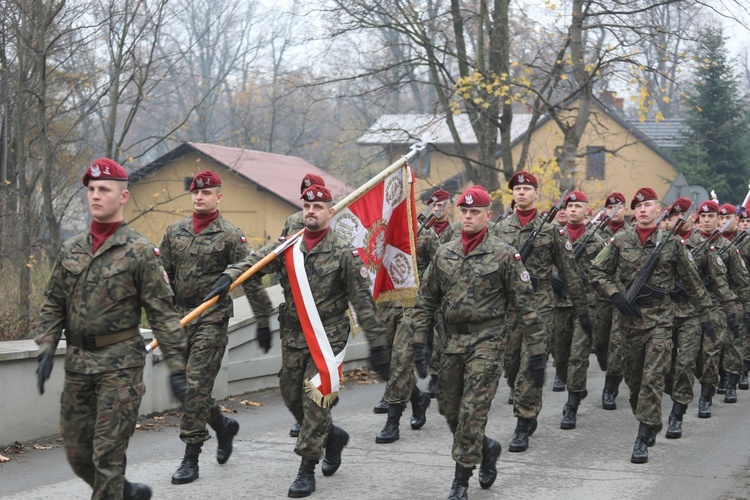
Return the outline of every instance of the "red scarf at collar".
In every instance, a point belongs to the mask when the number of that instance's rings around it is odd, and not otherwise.
[[[537,207],[527,210],[515,210],[522,228],[524,227],[532,220],[533,220],[537,213]]]
[[[574,224],[569,222],[565,227],[566,227],[571,242],[574,242],[581,238],[585,234],[586,228],[586,224]]]
[[[464,254],[467,255],[480,244],[483,240],[489,229],[485,227],[483,230],[473,234],[468,234],[463,231],[461,233],[461,239],[463,247]]]
[[[618,222],[611,221],[609,222],[609,226],[614,234],[615,234],[621,229],[625,226],[625,220]]]
[[[658,230],[658,226],[650,228],[641,228],[640,226],[636,226],[636,231],[642,244],[645,245],[646,240],[653,234]]]
[[[732,241],[737,234],[737,231],[736,231],[732,233],[722,233],[722,236],[729,241]]]
[[[433,225],[433,229],[435,230],[438,235],[440,235],[447,229],[450,224],[450,220],[446,218],[445,220],[441,221],[435,221]]]
[[[688,240],[690,237],[692,233],[692,230],[687,230],[685,231],[681,231],[679,234],[680,237],[684,240]]]
[[[193,220],[194,232],[196,235],[199,234],[214,221],[218,218],[219,214],[218,210],[208,214],[193,213]]]
[[[91,225],[90,232],[92,239],[93,251],[95,254],[100,247],[109,237],[115,233],[122,223],[122,221],[107,223],[100,222],[93,220]]]
[[[305,245],[306,245],[308,252],[312,250],[326,235],[330,227],[327,227],[323,229],[318,231],[311,231],[306,228],[304,230],[303,236]]]

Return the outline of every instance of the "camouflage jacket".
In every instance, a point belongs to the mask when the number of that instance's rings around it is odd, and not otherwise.
[[[529,275],[513,248],[489,232],[483,241],[466,256],[460,238],[439,246],[420,288],[416,304],[411,317],[411,327],[414,332],[414,343],[426,343],[427,336],[433,333],[435,311],[442,309],[446,325],[474,325],[496,319],[500,319],[500,324],[480,328],[470,334],[452,334],[447,340],[445,352],[465,352],[481,344],[499,349],[504,347],[507,325],[505,321],[508,307],[512,307],[517,313],[519,330],[525,337],[531,355],[545,353],[543,324],[533,308],[533,293]]]
[[[169,225],[160,247],[162,255],[161,259],[175,294],[175,301],[179,311],[183,316],[200,305],[218,278],[228,266],[247,257],[252,251],[246,239],[238,228],[220,216],[196,236],[194,232],[192,216]],[[252,278],[243,282],[243,287],[260,327],[268,327],[268,317],[274,313],[268,294],[258,278]],[[215,305],[194,321],[197,323],[206,322],[221,322],[233,315],[233,300],[227,295],[221,302]]]
[[[377,317],[377,312],[370,290],[370,278],[356,250],[331,229],[325,236],[309,253],[303,241],[301,248],[304,254],[305,269],[318,312],[322,321],[326,326],[331,322],[337,322],[346,314],[349,301],[356,312],[358,324],[363,328],[372,347],[383,347],[387,341],[385,328]],[[265,274],[280,273],[280,281],[286,301],[283,318],[282,342],[286,347],[303,348],[307,345],[302,332],[298,325],[298,317],[283,254],[279,256],[259,271]],[[227,268],[225,272],[233,279],[274,250],[279,244],[272,243]],[[331,343],[345,343],[348,329],[331,328],[327,332]]]
[[[589,283],[588,272],[592,261],[601,250],[605,242],[600,235],[598,230],[595,234],[593,227],[587,229],[584,234],[575,242],[571,241],[574,251],[574,255],[578,244],[583,244],[584,240],[592,233],[594,233],[587,243],[580,257],[576,262],[577,268],[580,272],[583,285],[589,299],[594,299],[595,296]],[[555,303],[556,307],[573,307],[574,305],[570,298],[563,299],[555,294]],[[566,236],[569,235],[568,230],[566,225],[565,232]]]
[[[633,227],[618,231],[611,241],[595,258],[590,268],[589,275],[592,285],[604,298],[609,298],[616,293],[626,293],[637,273],[649,256],[656,245],[660,232],[664,242],[664,246],[655,269],[648,282],[649,285],[663,289],[668,292],[675,289],[676,280],[692,291],[688,296],[698,315],[707,318],[711,305],[711,301],[694,264],[694,260],[678,237],[667,240],[669,231],[657,231],[642,244],[636,231]],[[642,318],[628,316],[623,314],[619,317],[621,326],[633,329],[648,329],[661,325],[671,325],[674,317],[674,304],[667,292],[663,299],[649,299],[650,303],[639,302]]]
[[[440,243],[439,244],[437,233],[431,228],[422,231],[418,236],[416,244],[418,274],[420,283],[423,279],[426,270]]]
[[[461,225],[460,221],[456,221],[448,225],[448,226],[442,233],[438,235],[439,240],[439,244],[448,243],[461,234]]]
[[[746,264],[739,251],[734,245],[723,237],[719,237],[714,244],[723,261],[726,265],[728,274],[728,282],[731,289],[739,299],[736,303],[738,309],[737,313],[750,312],[750,276]]]
[[[552,290],[549,280],[553,272],[553,267],[557,268],[560,278],[564,282],[569,298],[575,306],[577,315],[588,314],[588,298],[581,279],[581,273],[574,260],[573,248],[565,232],[559,225],[551,224],[545,224],[535,240],[533,245],[533,249],[524,263],[525,267],[535,280],[537,276],[540,281],[536,291],[536,300],[543,300],[548,303],[552,303]],[[517,214],[514,213],[494,227],[494,234],[519,251],[534,229],[543,223],[542,218],[538,215],[524,227],[521,227]]]
[[[169,286],[167,276],[157,256],[158,248],[124,223],[101,246],[94,255],[90,234],[82,233],[64,242],[45,289],[45,300],[41,310],[41,323],[35,340],[44,352],[54,352],[64,330],[67,337],[76,336],[100,336],[124,331],[140,326],[142,307],[146,312],[148,320],[172,371],[185,369],[186,337],[172,303],[172,291]],[[143,338],[139,335],[111,345],[90,350],[69,346],[67,350],[65,369],[74,373],[91,374],[144,365],[146,353]]]
[[[281,232],[280,239],[284,239],[290,235],[297,233],[304,229],[303,211],[300,211],[295,213],[288,217]]]

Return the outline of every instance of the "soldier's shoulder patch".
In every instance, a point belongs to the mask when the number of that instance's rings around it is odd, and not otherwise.
[[[691,252],[687,252],[688,260],[692,262],[694,262],[694,258]]]
[[[559,234],[561,235],[565,235],[565,232],[563,228],[560,228],[559,230]]]
[[[735,253],[738,255],[740,255],[740,253],[739,249],[735,248]]]
[[[369,277],[369,273],[366,267],[365,266],[361,266],[360,270],[360,274],[362,278],[367,278]]]
[[[566,240],[565,245],[565,249],[568,251],[572,251],[573,249],[571,242],[568,240]]]
[[[521,260],[521,256],[520,253],[515,253],[514,256],[517,261],[520,260]]]
[[[240,235],[240,241],[241,239],[242,243],[247,243],[248,241],[247,239],[244,235]]]
[[[161,253],[158,247],[153,247],[154,254],[158,257],[162,256],[161,255]]]
[[[685,239],[681,238],[680,240],[680,244],[684,246],[686,243]]]
[[[723,261],[720,256],[717,255],[716,260],[716,261],[719,266],[723,266]]]
[[[520,278],[522,282],[529,282],[530,280],[530,275],[528,271],[526,270],[525,270],[521,273]]]
[[[359,249],[353,249],[352,252],[353,255],[358,257],[360,255],[359,253]]]
[[[162,276],[164,280],[167,284],[168,286],[170,283],[169,278],[166,271],[164,270],[162,270]]]
[[[709,252],[714,252],[716,251],[716,247],[712,245],[711,245],[709,249],[711,251]]]

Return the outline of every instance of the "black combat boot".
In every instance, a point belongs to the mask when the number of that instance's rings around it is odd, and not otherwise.
[[[552,387],[553,392],[564,392],[566,388],[566,386],[558,376],[556,374],[553,384],[553,389]]]
[[[290,429],[289,433],[290,437],[298,437],[300,432],[301,427],[300,423],[297,422],[296,421]]]
[[[517,424],[514,433],[514,435],[510,443],[509,450],[511,452],[525,452],[528,448],[529,438],[536,429],[537,424],[536,420],[534,420],[518,417]]]
[[[468,468],[463,467],[457,463],[455,471],[455,475],[449,495],[448,500],[468,500],[468,482],[472,474],[474,467]]]
[[[152,495],[152,491],[150,487],[142,483],[132,483],[126,480],[124,482],[123,500],[150,500]]]
[[[719,394],[725,394],[726,392],[727,377],[727,373],[722,370],[720,372],[720,377],[719,382],[716,388],[716,393]]]
[[[185,454],[180,465],[172,477],[172,484],[185,484],[190,483],[199,478],[199,467],[198,462],[202,447],[202,443],[190,443],[186,445]]]
[[[385,402],[384,397],[373,407],[373,413],[380,414],[384,414],[388,412],[389,403]]]
[[[699,407],[698,418],[710,418],[711,414],[712,398],[715,392],[714,389],[702,383],[701,388],[701,395],[699,399]]]
[[[233,440],[239,429],[239,423],[233,419],[220,414],[209,421],[209,424],[216,433],[217,443],[217,451],[216,456],[218,464],[223,464],[227,462],[233,450]]]
[[[436,397],[437,375],[432,374],[430,377],[427,388],[424,392],[432,399]]]
[[[384,429],[376,436],[375,442],[381,444],[392,443],[398,440],[400,436],[399,433],[399,422],[405,407],[400,404],[389,405],[388,416]]]
[[[479,483],[482,489],[489,489],[494,483],[497,477],[497,472],[496,463],[501,453],[501,447],[500,443],[490,438],[485,435],[483,440],[482,457],[482,461],[479,472]]]
[[[294,498],[298,498],[310,496],[315,491],[316,487],[314,473],[315,467],[318,462],[317,460],[302,458],[300,467],[296,478],[288,490],[288,497]]]
[[[343,448],[348,444],[349,438],[349,434],[341,428],[332,425],[327,438],[325,456],[321,468],[323,475],[327,477],[332,475],[337,471],[341,464],[341,456]]]
[[[607,374],[605,377],[605,382],[602,397],[602,408],[606,410],[615,410],[617,407],[615,399],[620,381],[620,378],[614,375]]]
[[[636,464],[647,463],[648,459],[648,447],[647,442],[652,434],[652,429],[647,425],[643,423],[640,423],[637,436],[631,458],[631,462]]]
[[[671,439],[677,439],[681,438],[682,432],[682,426],[683,416],[688,406],[675,401],[670,414],[668,428],[666,434],[666,438]]]
[[[514,400],[513,391],[511,388],[508,398],[508,402],[507,400],[508,405],[512,405],[514,404]]]
[[[412,392],[410,401],[412,405],[412,416],[410,422],[411,428],[414,430],[419,430],[426,424],[426,411],[430,404],[431,400],[428,394],[421,392],[416,386]]]
[[[726,403],[737,403],[737,386],[739,379],[739,375],[730,373],[727,374],[726,391],[724,401]]]
[[[564,405],[563,412],[563,418],[560,425],[561,429],[576,429],[576,418],[577,410],[581,400],[581,393],[575,392],[568,392],[568,402]]]
[[[650,447],[654,446],[656,442],[656,438],[659,432],[663,429],[663,425],[661,423],[656,426],[649,426],[651,433],[647,441],[647,446]]]
[[[742,370],[739,380],[738,384],[738,388],[742,390],[746,390],[750,389],[750,381],[748,377],[748,373],[750,372],[750,361],[743,361]]]

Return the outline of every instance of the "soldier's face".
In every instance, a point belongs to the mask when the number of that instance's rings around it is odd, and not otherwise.
[[[654,227],[656,219],[660,212],[661,208],[659,202],[652,200],[647,200],[642,202],[638,202],[635,206],[635,213],[638,226],[645,228]]]
[[[679,217],[679,215],[678,214],[674,214],[662,220],[662,225],[665,230],[671,231]]]
[[[559,224],[563,226],[567,224],[569,220],[569,219],[568,215],[565,209],[562,209],[557,212],[555,217],[555,221]]]
[[[750,218],[740,218],[739,220],[739,224],[740,230],[745,230],[750,229]]]
[[[438,220],[442,221],[447,219],[451,209],[452,209],[452,204],[447,199],[443,201],[439,201],[434,203],[432,208],[432,212],[436,214],[437,221]],[[446,209],[441,209],[444,205]],[[440,213],[438,218],[437,214]],[[442,214],[440,211],[442,210]]]
[[[490,211],[488,207],[471,207],[461,206],[460,209],[462,230],[468,234],[475,234],[481,231],[487,226],[488,222],[492,215],[492,211]]]
[[[582,202],[573,201],[569,201],[566,207],[565,212],[566,212],[568,221],[573,224],[581,224],[585,221],[586,217],[586,211],[588,207],[588,203]]]
[[[517,185],[513,187],[513,198],[516,204],[516,208],[520,210],[527,210],[535,207],[537,198],[539,193],[536,187],[529,185]]]
[[[731,221],[724,232],[728,233],[732,233],[736,231],[737,227],[737,219],[734,214],[728,214],[724,215],[718,214],[719,223],[723,226],[727,221]]]
[[[620,204],[620,207],[611,218],[612,222],[619,223],[623,221],[626,213],[626,209],[624,204]],[[605,208],[608,214],[615,208],[616,204],[610,205],[605,205]]]
[[[328,205],[330,204],[323,202],[311,202],[305,201],[303,204],[303,214],[305,227],[311,231],[318,231],[327,227],[330,220],[333,215],[333,208]]]
[[[704,212],[700,212],[699,217],[700,229],[705,233],[713,233],[717,229],[719,225],[719,221],[718,214],[713,212],[708,213]]]
[[[91,214],[96,221],[105,223],[122,221],[122,208],[129,198],[129,191],[124,188],[124,183],[119,181],[107,180],[90,180],[87,189],[87,200]]]
[[[198,189],[191,192],[192,204],[194,212],[200,214],[209,214],[215,212],[223,196],[219,188],[208,188],[204,189]]]

